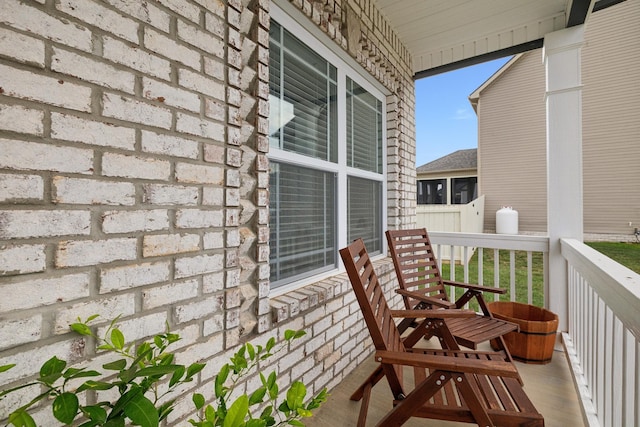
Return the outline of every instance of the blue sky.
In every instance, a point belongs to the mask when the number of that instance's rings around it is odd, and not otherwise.
[[[416,81],[416,127],[417,139],[416,162],[417,167],[458,150],[477,147],[477,119],[474,111],[468,99],[469,95],[511,58],[504,58],[497,60],[422,79]]]

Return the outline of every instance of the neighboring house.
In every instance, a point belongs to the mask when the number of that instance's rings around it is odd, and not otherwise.
[[[477,188],[477,149],[464,149],[452,153],[416,168],[417,180],[417,204],[467,204],[478,197]]]
[[[584,231],[586,239],[631,239],[634,229],[640,226],[640,117],[636,103],[640,96],[640,80],[637,73],[640,68],[640,1],[626,1],[593,14],[585,30],[585,43],[582,49],[583,117],[583,157]],[[541,50],[515,56],[471,95],[470,100],[478,116],[478,163],[479,193],[486,196],[485,230],[495,230],[495,213],[501,206],[508,205],[519,211],[520,232],[547,232],[547,189],[553,192],[554,182],[547,184],[546,165],[545,73]]]

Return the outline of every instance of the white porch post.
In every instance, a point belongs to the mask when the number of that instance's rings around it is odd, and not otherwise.
[[[559,315],[559,331],[566,331],[568,326],[568,280],[566,263],[560,253],[560,238],[583,239],[582,151],[582,98],[581,75],[581,47],[583,42],[584,24],[548,34],[545,38],[543,53],[546,76],[547,155],[547,198],[548,208],[547,219],[550,242],[549,255],[549,291],[546,295],[548,308]]]

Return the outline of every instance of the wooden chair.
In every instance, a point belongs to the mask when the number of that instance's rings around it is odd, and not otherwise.
[[[424,334],[427,327],[440,328],[445,335],[448,328],[443,320],[452,317],[471,318],[476,314],[468,310],[424,310],[396,311],[390,310],[362,240],[358,240],[339,251],[342,258],[375,347],[375,360],[380,363],[380,369],[370,377],[370,381],[351,396],[352,400],[362,400],[357,427],[365,427],[372,388],[379,379],[385,376],[394,396],[393,409],[378,422],[377,426],[400,426],[412,417],[417,417],[474,423],[483,426],[544,426],[544,421],[524,392],[517,378],[518,374],[513,364],[505,361],[501,353],[471,351],[407,348],[406,342],[413,342]],[[393,319],[393,315],[407,315],[416,317],[426,313],[434,317],[418,324],[417,328],[403,341]],[[413,367],[415,385],[412,389],[404,382],[404,367]]]
[[[406,309],[411,310],[419,309],[454,308],[463,308],[466,303],[475,298],[482,313],[471,318],[454,318],[446,320],[447,325],[456,342],[465,347],[477,349],[478,344],[495,339],[494,343],[505,355],[506,360],[513,361],[503,339],[504,334],[519,329],[517,324],[493,318],[483,297],[483,292],[506,293],[504,289],[487,287],[446,280],[442,278],[426,229],[388,230],[386,236],[400,287],[398,291],[403,297]],[[463,295],[454,302],[449,299],[445,285],[466,289]],[[413,323],[410,319],[405,319],[398,327],[402,331]],[[440,337],[444,348],[455,348],[445,341]]]

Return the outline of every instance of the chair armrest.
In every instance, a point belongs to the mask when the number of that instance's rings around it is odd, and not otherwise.
[[[450,281],[448,280],[443,280],[444,285],[450,285],[458,287],[466,288],[472,290],[483,292],[495,293],[500,294],[504,294],[508,291],[503,288],[498,288],[485,286],[481,285],[469,284],[461,282]]]
[[[472,318],[478,316],[473,310],[461,309],[449,309],[445,310],[437,309],[424,309],[422,310],[390,310],[392,317],[411,318],[423,319],[426,318],[440,319],[455,318]]]
[[[397,289],[396,292],[400,294],[435,306],[443,308],[455,308],[456,304],[446,300],[431,297],[414,291],[410,291],[403,289]]]
[[[474,374],[481,374],[495,376],[518,378],[519,374],[513,363],[502,360],[477,359],[419,353],[383,351],[376,351],[375,356],[375,360],[380,363],[419,367],[453,372],[462,372]]]

